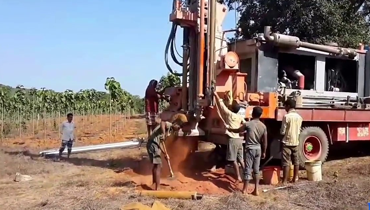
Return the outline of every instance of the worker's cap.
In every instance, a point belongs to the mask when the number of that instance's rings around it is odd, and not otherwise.
[[[171,122],[174,124],[180,125],[180,126],[185,123],[188,122],[187,116],[185,114],[179,113],[171,117]]]

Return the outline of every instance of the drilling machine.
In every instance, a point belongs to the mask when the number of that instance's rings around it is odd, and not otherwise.
[[[238,114],[244,116],[247,120],[251,118],[251,112],[254,106],[260,106],[263,110],[262,119],[268,128],[269,148],[269,156],[279,159],[279,131],[285,111],[283,107],[284,100],[291,98],[297,101],[297,111],[304,120],[300,140],[300,150],[299,155],[301,166],[308,160],[318,160],[325,161],[329,152],[329,146],[340,142],[361,141],[369,141],[370,111],[370,54],[362,49],[352,49],[335,46],[314,44],[302,41],[297,37],[272,32],[271,27],[265,26],[264,32],[249,40],[239,40],[232,43],[227,43],[225,33],[230,32],[222,30],[222,24],[228,12],[228,7],[213,0],[174,0],[170,17],[172,24],[171,32],[166,47],[165,59],[169,71],[182,77],[182,87],[168,87],[163,94],[170,96],[170,105],[160,115],[161,119],[166,121],[181,110],[194,114],[195,123],[191,124],[191,130],[186,132],[187,137],[181,137],[185,132],[180,130],[177,138],[184,138],[196,148],[198,140],[226,146],[228,139],[225,133],[226,129],[223,123],[216,106],[213,106],[213,89],[222,97],[226,97],[224,92],[229,91],[234,103],[239,103],[242,107]],[[183,57],[181,62],[176,59],[174,51],[175,35],[180,26],[183,31]],[[168,64],[168,53],[170,53],[175,62],[182,66],[182,74],[175,73]]]

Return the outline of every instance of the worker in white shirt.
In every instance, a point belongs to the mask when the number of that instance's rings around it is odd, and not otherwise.
[[[69,158],[71,153],[73,144],[75,140],[75,131],[76,127],[73,121],[73,115],[74,114],[70,113],[68,114],[67,115],[67,121],[63,122],[61,126],[62,137],[62,141],[61,146],[59,152],[59,159],[61,159],[63,151],[64,151],[67,146],[68,155],[66,156]]]

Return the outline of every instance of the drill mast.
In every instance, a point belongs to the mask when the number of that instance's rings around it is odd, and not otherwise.
[[[182,108],[186,111],[190,110],[195,111],[199,116],[201,113],[202,107],[207,106],[207,102],[210,98],[210,93],[212,81],[215,79],[215,71],[216,67],[215,56],[216,18],[216,0],[175,0],[173,4],[173,10],[170,16],[170,21],[173,22],[174,27],[179,26],[183,28],[183,58],[182,81]]]

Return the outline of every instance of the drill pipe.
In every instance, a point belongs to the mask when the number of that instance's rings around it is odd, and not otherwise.
[[[287,46],[296,48],[303,47],[315,50],[317,50],[338,55],[342,55],[347,56],[351,58],[353,58],[358,55],[356,49],[346,48],[328,46],[324,45],[314,44],[306,42],[302,42],[298,37],[294,36],[287,35],[275,33],[271,33],[271,26],[265,26],[264,29],[264,38],[269,42],[273,43],[278,46]]]
[[[139,194],[141,196],[147,196],[159,198],[164,199],[172,198],[181,199],[186,199],[199,200],[203,198],[203,195],[196,192],[180,191],[156,191],[142,190],[144,191],[140,191]]]
[[[123,142],[106,144],[93,145],[77,147],[73,147],[72,149],[72,153],[80,153],[96,151],[100,150],[119,149],[131,148],[135,147],[139,147],[141,143],[141,141],[135,139],[135,140]],[[59,154],[59,149],[55,149],[53,150],[49,150],[41,151],[39,154],[42,156],[55,155]],[[64,151],[63,154],[67,154],[67,151]]]

